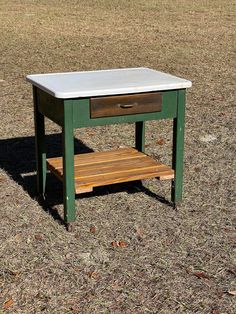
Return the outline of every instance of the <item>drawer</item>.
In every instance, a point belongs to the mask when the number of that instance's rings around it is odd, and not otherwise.
[[[90,116],[93,120],[93,118],[97,118],[128,115],[143,113],[160,112],[162,109],[162,94],[158,92],[154,92],[152,93],[147,93],[127,95],[122,95],[102,97],[90,98]]]

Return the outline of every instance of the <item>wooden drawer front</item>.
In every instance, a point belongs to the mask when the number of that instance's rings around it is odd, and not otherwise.
[[[160,112],[162,109],[162,94],[155,92],[153,93],[148,93],[128,95],[110,96],[104,97],[90,98],[90,114],[91,118],[111,117],[114,116],[128,115],[141,113]]]

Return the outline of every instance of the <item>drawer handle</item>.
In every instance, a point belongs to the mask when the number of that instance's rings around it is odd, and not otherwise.
[[[135,107],[133,106],[137,105],[137,103],[132,103],[134,104],[118,104],[119,107],[125,109]]]

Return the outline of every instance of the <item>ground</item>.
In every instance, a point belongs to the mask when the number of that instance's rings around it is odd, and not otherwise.
[[[1,121],[0,126],[0,242],[0,313],[39,313],[62,314],[91,313],[202,313],[224,314],[236,313],[236,292],[235,175],[235,51],[236,1],[146,0],[56,1],[36,0],[8,1],[0,0],[0,47],[1,51],[0,88]],[[194,86],[187,92],[184,198],[182,205],[176,211],[161,199],[170,197],[170,183],[147,179],[141,188],[134,184],[120,185],[97,189],[92,193],[76,197],[77,217],[75,232],[68,233],[62,222],[62,211],[61,184],[54,178],[48,175],[47,204],[38,199],[35,186],[34,134],[31,85],[25,81],[26,74],[100,69],[144,66],[167,72],[191,80]],[[77,152],[88,148],[100,150],[133,145],[134,125],[126,124],[122,128],[118,125],[84,129],[75,132]],[[172,121],[147,122],[146,133],[146,152],[166,163],[171,164]],[[47,120],[48,152],[60,153],[60,127]],[[123,241],[120,247],[113,246],[111,241]]]

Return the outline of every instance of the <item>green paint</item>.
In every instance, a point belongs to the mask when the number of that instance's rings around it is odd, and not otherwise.
[[[64,120],[62,129],[63,141],[63,188],[64,210],[64,219],[66,223],[75,221],[76,216],[75,207],[75,190],[74,167],[74,149],[73,114],[73,101],[69,100],[64,100]]]
[[[33,86],[34,111],[34,115],[35,135],[35,143],[36,159],[37,181],[37,187],[38,193],[42,194],[43,195],[45,194],[46,178],[46,158],[45,137],[45,122],[44,115],[39,112],[38,109],[38,101],[37,88]]]
[[[140,114],[127,115],[121,116],[109,117],[90,119],[90,103],[89,99],[73,99],[73,110],[74,114],[73,119],[74,128],[88,127],[93,126],[99,126],[111,124],[116,124],[134,122],[150,120],[156,120],[176,117],[177,111],[177,91],[165,91],[167,92],[162,92],[163,102],[162,106],[162,110],[163,111],[159,112]]]
[[[138,151],[145,152],[145,123],[144,121],[140,121],[135,123],[135,147]]]
[[[178,95],[177,117],[173,120],[173,148],[172,167],[175,171],[175,177],[172,183],[171,200],[175,203],[182,201],[183,178],[183,169],[184,147],[184,131],[185,109],[185,90],[179,90]]]
[[[54,97],[39,89],[37,89],[38,97],[38,110],[45,116],[54,122],[61,126],[63,125],[63,99],[59,99]]]
[[[74,222],[76,217],[75,204],[75,190],[74,167],[74,137],[73,132],[74,128],[78,128],[112,124],[129,123],[135,123],[135,147],[140,151],[144,152],[145,148],[145,121],[152,120],[166,119],[168,118],[173,119],[173,152],[172,165],[175,172],[175,177],[172,183],[171,196],[171,200],[176,203],[182,200],[183,172],[184,138],[185,95],[185,90],[162,91],[162,96],[163,101],[161,112],[138,114],[90,119],[90,101],[88,98],[72,99],[58,99],[33,86],[35,126],[36,151],[37,169],[37,184],[39,194],[45,194],[46,175],[46,154],[44,138],[45,134],[44,116],[62,126],[63,144],[63,188],[64,210],[64,218],[66,223]]]

